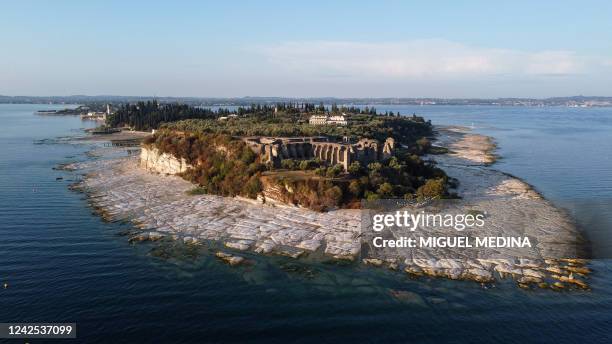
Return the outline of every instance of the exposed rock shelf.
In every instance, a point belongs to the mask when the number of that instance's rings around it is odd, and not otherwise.
[[[307,252],[319,251],[337,258],[354,259],[360,251],[358,210],[344,210],[322,213],[291,207],[273,207],[235,198],[207,195],[188,196],[186,192],[193,188],[192,184],[176,176],[149,173],[140,167],[138,159],[125,157],[124,159],[102,160],[79,165],[91,172],[79,187],[90,194],[92,204],[101,211],[107,220],[132,220],[145,231],[139,235],[144,240],[152,237],[171,236],[186,242],[196,242],[200,240],[212,240],[221,241],[231,248],[241,250],[252,250],[263,253],[279,253],[297,257]]]

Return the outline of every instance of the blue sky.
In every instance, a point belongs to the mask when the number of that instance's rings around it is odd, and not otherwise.
[[[476,97],[538,97],[576,95],[612,95],[612,1],[326,1],[192,1],[159,2],[151,1],[7,1],[0,3],[0,94],[21,95],[115,94],[122,95],[197,96]]]

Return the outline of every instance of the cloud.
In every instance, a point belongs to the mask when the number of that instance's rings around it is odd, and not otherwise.
[[[584,56],[572,51],[526,51],[476,47],[438,39],[377,43],[336,41],[296,41],[258,47],[258,51],[263,54],[274,67],[285,73],[300,73],[300,75],[318,78],[328,78],[390,80],[445,80],[479,78],[512,78],[566,76],[611,72],[612,60],[600,57]]]

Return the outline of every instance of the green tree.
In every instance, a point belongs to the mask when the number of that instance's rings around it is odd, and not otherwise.
[[[381,184],[377,191],[378,194],[382,197],[389,197],[393,195],[393,185],[387,182],[386,182],[382,184]]]
[[[363,187],[359,180],[360,179],[354,179],[349,183],[348,190],[356,197],[360,197],[362,193],[363,189]]]
[[[359,161],[355,161],[349,165],[348,170],[349,173],[354,176],[357,176],[361,174],[361,165]]]
[[[327,171],[326,176],[330,178],[334,178],[338,176],[342,173],[343,169],[343,166],[339,164],[337,164],[332,167],[327,169]]]
[[[437,199],[441,198],[444,194],[445,190],[445,182],[444,178],[438,178],[436,179],[430,179],[423,185],[417,189],[416,196],[419,201],[427,199]]]
[[[382,168],[382,164],[378,162],[376,162],[368,164],[368,169],[371,171],[380,171]]]
[[[283,159],[281,162],[281,166],[282,168],[291,170],[295,169],[296,162],[292,159]]]
[[[365,193],[365,197],[367,201],[373,201],[378,200],[380,199],[380,195],[377,194],[377,193],[369,191],[366,191]]]

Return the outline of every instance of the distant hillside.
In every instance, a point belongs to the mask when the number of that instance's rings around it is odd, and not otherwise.
[[[205,97],[165,97],[143,96],[126,96],[104,95],[91,96],[85,95],[57,96],[6,96],[0,95],[0,103],[51,104],[69,104],[106,103],[132,103],[140,101],[156,100],[162,103],[180,103],[198,106],[242,106],[254,104],[273,104],[281,102],[303,102],[332,104],[363,105],[369,104],[380,105],[489,105],[512,106],[585,106],[602,107],[612,106],[612,97],[598,96],[585,96],[555,97],[539,99],[535,98],[465,98],[342,98],[326,97],[304,98],[278,97],[233,97],[227,98]]]

